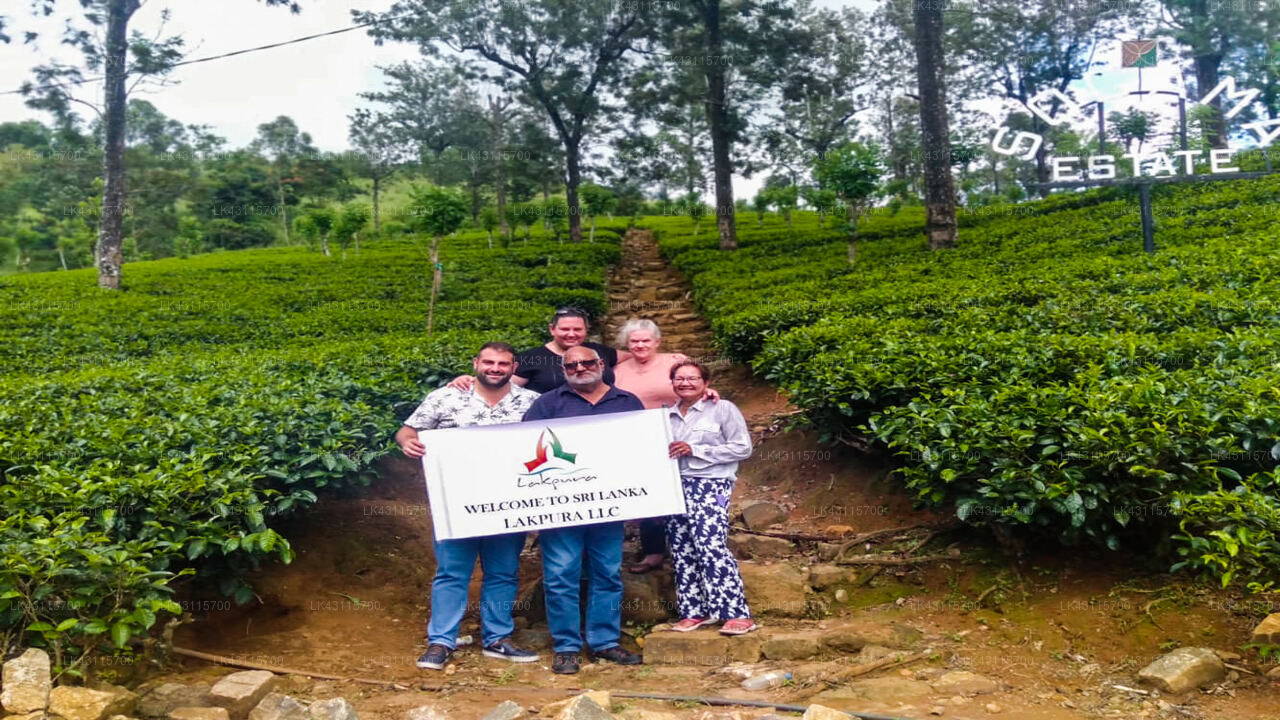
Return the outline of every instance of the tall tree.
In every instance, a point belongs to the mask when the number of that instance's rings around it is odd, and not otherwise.
[[[97,31],[105,30],[104,35],[68,26],[63,42],[79,49],[84,57],[84,68],[93,73],[102,72],[104,85],[101,115],[104,127],[102,216],[95,255],[99,273],[98,286],[107,289],[119,289],[122,271],[123,219],[126,199],[124,151],[127,131],[126,106],[129,89],[127,80],[131,75],[138,79],[165,75],[181,57],[182,39],[175,37],[159,40],[146,38],[137,33],[130,35],[129,24],[142,5],[141,0],[79,0],[81,18]],[[66,89],[86,80],[80,67],[51,64],[36,69],[38,84],[26,83],[24,93],[33,98],[37,106],[67,108],[67,103],[75,99]],[[32,13],[51,15],[56,11],[56,0],[31,0]],[[295,0],[263,0],[268,5],[284,5],[296,13],[301,9]],[[35,33],[26,32],[27,42],[36,39]],[[8,41],[9,37],[0,32],[0,41]]]
[[[1263,35],[1269,24],[1275,29],[1275,17],[1280,11],[1273,3],[1241,3],[1210,0],[1161,0],[1160,27],[1172,31],[1177,42],[1184,46],[1185,56],[1193,60],[1198,96],[1201,100],[1218,86],[1223,62],[1235,50],[1276,40],[1274,36],[1267,37]],[[1206,143],[1215,148],[1227,148],[1227,127],[1222,108],[1223,93],[1212,98],[1209,105],[1214,109],[1205,126]]]
[[[360,22],[380,22],[369,29],[374,38],[416,42],[425,56],[438,56],[446,49],[484,62],[490,71],[489,79],[498,84],[513,83],[544,110],[564,148],[566,194],[569,207],[569,232],[574,243],[582,240],[581,216],[577,188],[582,183],[583,142],[623,74],[625,56],[642,44],[648,10],[642,3],[618,3],[611,0],[533,0],[517,3],[499,0],[397,0],[386,13],[353,12]]]
[[[350,118],[349,141],[356,154],[355,172],[371,181],[372,219],[375,236],[381,236],[380,209],[380,198],[382,187],[410,158],[407,145],[392,133],[389,121],[383,116],[366,109],[358,109]]]
[[[934,250],[953,247],[956,241],[956,216],[954,183],[951,173],[951,153],[944,76],[944,60],[942,56],[943,28],[942,2],[917,2],[914,6],[917,72],[924,154],[926,226],[929,247]]]

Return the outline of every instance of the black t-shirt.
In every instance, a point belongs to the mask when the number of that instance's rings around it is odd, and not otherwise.
[[[565,383],[565,377],[562,365],[562,356],[556,354],[543,345],[521,352],[517,358],[518,366],[515,374],[528,380],[526,388],[541,393],[545,393]],[[614,383],[613,367],[617,364],[617,351],[602,344],[584,341],[583,346],[594,349],[605,362],[603,382],[610,385]]]

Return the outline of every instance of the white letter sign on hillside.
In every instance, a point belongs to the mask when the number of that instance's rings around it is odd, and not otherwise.
[[[685,506],[677,462],[668,456],[670,434],[666,410],[654,409],[596,416],[474,427],[422,431],[418,436],[427,449],[423,462],[435,535],[438,540],[491,535],[685,513]]]

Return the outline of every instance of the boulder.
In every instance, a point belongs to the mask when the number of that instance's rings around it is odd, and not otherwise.
[[[910,648],[922,639],[922,633],[908,626],[896,623],[882,623],[856,620],[839,623],[828,629],[823,635],[823,643],[829,649],[847,652],[856,652],[866,645],[880,645],[897,649]]]
[[[811,658],[820,652],[821,631],[804,631],[806,632],[778,633],[766,636],[761,647],[761,652],[768,660],[797,660]]]
[[[587,698],[594,702],[598,707],[609,708],[612,704],[611,692],[606,690],[595,690],[586,692],[571,698],[547,704],[540,709],[539,715],[545,717],[556,717],[575,700],[579,698]]]
[[[129,715],[136,708],[137,696],[122,687],[105,690],[68,686],[59,686],[52,690],[49,697],[49,711],[68,720],[104,720],[112,715]]]
[[[275,693],[268,693],[249,713],[248,720],[307,720],[310,716],[306,706],[291,696]]]
[[[277,679],[275,675],[267,671],[255,670],[235,672],[223,677],[213,685],[208,694],[210,704],[226,709],[233,720],[243,720],[252,709],[273,689]]]
[[[568,704],[555,715],[555,720],[615,720],[610,712],[590,697],[584,694],[575,697],[569,700]]]
[[[171,711],[167,716],[169,720],[229,720],[230,715],[226,709],[221,707],[179,707]]]
[[[163,683],[142,695],[137,704],[136,711],[139,716],[146,718],[164,718],[174,709],[180,707],[199,707],[207,701],[209,686],[186,685],[175,683]]]
[[[527,713],[523,706],[511,700],[506,700],[491,711],[483,716],[482,720],[518,720],[527,717]]]
[[[667,632],[654,632],[645,637],[645,660],[647,664],[669,665],[723,666],[735,661],[750,663],[760,661],[762,638],[756,633],[731,638],[721,635],[715,630],[704,629],[685,633]]]
[[[314,720],[357,720],[357,714],[354,708],[345,698],[337,697],[312,703],[309,709],[310,717]]]
[[[680,720],[680,718],[672,713],[647,709],[635,708],[628,708],[619,717],[623,720]]]
[[[936,693],[951,695],[965,695],[995,693],[998,689],[998,685],[994,680],[972,672],[960,670],[947,672],[932,683],[932,688]]]
[[[749,529],[756,530],[763,530],[769,526],[780,522],[786,519],[786,514],[781,508],[772,503],[763,502],[753,504],[743,509],[742,514],[744,522]]]
[[[754,558],[777,558],[789,556],[795,552],[796,548],[795,544],[789,540],[749,534],[745,533],[735,533],[728,536],[727,541],[728,548],[736,557],[745,559]]]
[[[1184,647],[1165,654],[1144,668],[1139,673],[1139,679],[1158,688],[1163,691],[1176,694],[1186,692],[1201,686],[1220,681],[1225,677],[1226,669],[1221,660],[1212,650],[1205,648],[1188,648]]]
[[[1251,642],[1264,645],[1280,645],[1280,613],[1272,613],[1265,618],[1253,631]]]
[[[621,611],[623,621],[632,621],[638,624],[650,625],[667,620],[675,611],[674,602],[663,597],[659,573],[636,574],[625,572],[622,575],[624,596]]]
[[[793,566],[783,563],[764,565],[752,563],[740,563],[740,569],[749,606],[753,615],[773,615],[793,617],[805,617],[807,608],[806,594],[808,587],[806,575]]]
[[[850,581],[850,572],[848,568],[827,564],[818,564],[811,567],[809,575],[809,582],[815,589],[820,590]]]
[[[4,663],[0,675],[2,679],[0,686],[0,704],[8,713],[21,714],[44,710],[48,706],[52,684],[50,659],[45,651],[33,648]]]

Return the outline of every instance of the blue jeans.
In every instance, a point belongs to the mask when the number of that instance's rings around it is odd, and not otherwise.
[[[483,580],[480,610],[483,644],[487,646],[512,634],[515,628],[512,613],[517,596],[519,555],[524,545],[525,532],[501,535],[436,541],[434,545],[437,565],[431,592],[431,612],[427,630],[429,643],[455,648],[459,626],[467,608],[469,583],[478,557],[481,561]]]
[[[579,594],[584,562],[588,581],[588,595],[585,635],[588,646],[595,652],[619,645],[623,588],[621,574],[623,527],[622,521],[540,531],[540,543],[543,563],[546,612],[555,652],[576,652],[581,650],[583,643]]]

